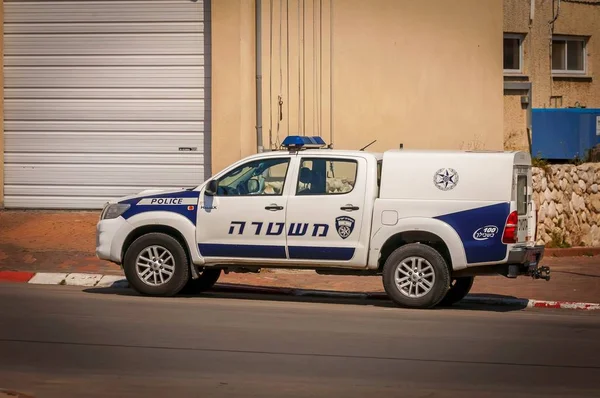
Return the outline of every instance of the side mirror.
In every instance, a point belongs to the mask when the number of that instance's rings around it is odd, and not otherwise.
[[[215,196],[217,192],[218,188],[218,182],[215,180],[210,180],[207,185],[205,189],[205,195],[210,196]]]

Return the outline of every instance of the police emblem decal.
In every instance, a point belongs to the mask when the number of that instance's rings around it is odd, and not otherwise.
[[[459,180],[459,176],[457,171],[451,168],[442,168],[437,171],[434,175],[434,185],[439,189],[443,191],[447,191],[451,190],[457,186]]]
[[[355,222],[353,218],[346,216],[341,216],[336,218],[335,223],[336,229],[340,237],[344,239],[348,238],[352,233],[354,228]]]

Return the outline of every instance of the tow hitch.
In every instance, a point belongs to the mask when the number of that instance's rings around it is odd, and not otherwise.
[[[550,268],[547,266],[539,266],[541,267],[537,267],[531,271],[530,272],[531,275],[533,279],[544,279],[547,281],[551,280],[550,279]]]

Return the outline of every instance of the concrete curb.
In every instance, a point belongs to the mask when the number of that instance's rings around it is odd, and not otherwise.
[[[600,255],[600,247],[572,247],[570,248],[546,248],[545,250],[544,257],[551,257],[562,258],[567,257],[590,256],[596,256]]]
[[[117,288],[129,288],[128,282],[124,277],[117,275],[109,275],[78,273],[40,273],[13,271],[0,271],[0,282],[7,282],[54,285],[66,285],[90,287]],[[388,296],[384,293],[345,292],[292,288],[252,286],[223,283],[217,283],[212,291],[221,292],[259,294],[275,294],[302,297],[313,297],[347,299],[376,300],[389,300]],[[460,303],[471,304],[506,306],[525,308],[540,308],[582,310],[600,310],[600,303],[593,303],[558,301],[550,301],[503,297],[468,295]]]

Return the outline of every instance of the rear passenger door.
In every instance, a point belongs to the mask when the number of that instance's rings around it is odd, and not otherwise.
[[[295,177],[295,187],[290,191],[287,203],[286,224],[288,259],[294,263],[306,263],[313,264],[317,262],[322,266],[344,265],[349,266],[354,265],[364,267],[366,259],[367,248],[360,238],[364,216],[367,177],[366,172],[366,160],[362,158],[335,156],[330,157],[320,156],[304,156],[300,154]]]

